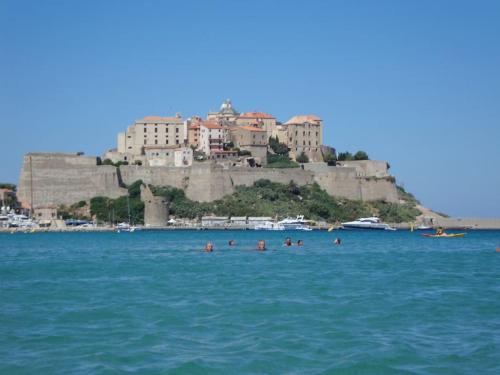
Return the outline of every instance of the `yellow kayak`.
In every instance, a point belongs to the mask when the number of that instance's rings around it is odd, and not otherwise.
[[[460,237],[464,237],[466,233],[456,233],[452,234],[443,234],[439,235],[433,234],[423,234],[421,235],[425,237],[436,238],[451,238]]]

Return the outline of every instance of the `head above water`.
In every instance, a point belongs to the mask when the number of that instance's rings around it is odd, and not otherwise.
[[[261,240],[258,241],[257,249],[261,251],[266,250],[266,246],[265,241],[261,239]]]
[[[204,251],[205,250],[207,252],[212,252],[213,250],[213,245],[210,241],[206,243]]]

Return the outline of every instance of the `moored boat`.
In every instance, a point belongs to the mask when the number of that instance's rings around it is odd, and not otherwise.
[[[390,227],[387,223],[382,223],[378,217],[370,217],[366,218],[360,218],[356,220],[342,223],[342,229],[354,229],[359,230],[357,229],[368,230],[385,230],[394,231],[397,229]]]
[[[308,225],[310,222],[309,220],[305,220],[303,215],[297,215],[296,218],[292,218],[288,217],[277,223],[281,225],[286,229],[284,230],[293,230],[310,231],[313,229]]]

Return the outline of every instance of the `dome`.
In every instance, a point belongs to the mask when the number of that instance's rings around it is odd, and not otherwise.
[[[226,99],[221,105],[219,113],[221,114],[228,115],[232,115],[237,116],[238,114],[238,113],[233,107],[230,99]]]

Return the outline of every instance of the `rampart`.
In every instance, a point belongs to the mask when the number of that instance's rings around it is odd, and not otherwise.
[[[239,167],[226,167],[209,162],[197,163],[190,167],[183,168],[169,167],[154,167],[130,165],[117,168],[111,166],[97,165],[97,159],[76,154],[26,154],[19,181],[18,198],[28,206],[31,202],[31,192],[33,192],[33,205],[49,205],[72,204],[81,200],[87,200],[95,196],[107,196],[113,198],[126,194],[126,189],[119,187],[140,179],[146,183],[161,186],[167,185],[184,189],[188,198],[198,201],[212,201],[234,192],[235,186],[242,185],[250,186],[259,179],[268,179],[275,182],[286,183],[293,181],[299,185],[303,185],[316,182],[333,196],[356,200],[384,200],[395,203],[398,199],[395,185],[390,178],[360,175],[356,167],[328,167],[325,163],[307,164],[303,168],[285,169]]]

